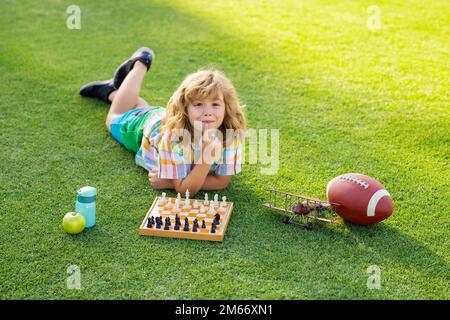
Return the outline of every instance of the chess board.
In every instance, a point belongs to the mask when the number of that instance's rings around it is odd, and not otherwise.
[[[178,209],[175,209],[176,198],[164,197],[166,203],[162,203],[163,197],[156,197],[139,228],[139,234],[145,236],[152,236],[191,239],[196,240],[218,241],[222,242],[231,216],[233,208],[233,203],[220,201],[218,205],[214,206],[212,200],[208,201],[195,199],[189,199],[189,209],[185,209],[185,198],[181,198],[181,205]],[[160,217],[164,223],[158,229],[156,223],[148,227],[148,222],[151,217],[155,218]],[[216,214],[220,215],[219,225],[217,224],[213,233],[210,231]],[[177,214],[182,222],[179,230],[175,230],[175,218]],[[194,219],[197,219],[199,226],[195,233],[193,230]],[[184,231],[185,221],[187,217],[189,224],[189,231]],[[166,218],[170,217],[170,224],[165,231]],[[205,212],[201,214],[200,209],[203,205]],[[207,228],[202,228],[203,221]],[[211,206],[214,208],[214,213],[212,213]],[[195,203],[199,205],[198,207],[194,206]]]

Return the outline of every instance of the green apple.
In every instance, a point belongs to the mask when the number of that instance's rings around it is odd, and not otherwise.
[[[70,234],[77,234],[83,231],[85,227],[86,222],[85,218],[81,213],[73,212],[69,212],[64,216],[63,221],[63,227],[66,232]]]

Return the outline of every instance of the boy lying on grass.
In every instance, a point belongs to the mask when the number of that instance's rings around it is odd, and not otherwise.
[[[136,153],[136,164],[148,170],[149,181],[154,189],[173,189],[183,194],[188,190],[193,196],[200,190],[217,190],[226,188],[233,176],[241,171],[242,151],[242,142],[245,134],[246,120],[232,83],[222,72],[210,69],[202,70],[187,76],[171,97],[166,108],[151,106],[140,96],[142,82],[153,61],[154,53],[150,48],[140,48],[127,60],[118,67],[113,78],[105,81],[97,81],[86,84],[80,90],[81,96],[98,98],[111,105],[106,120],[106,126],[113,137],[127,149]]]

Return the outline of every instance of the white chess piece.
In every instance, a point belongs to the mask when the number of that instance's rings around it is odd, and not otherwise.
[[[189,195],[189,191],[187,188],[185,195],[186,199],[185,197],[185,203],[184,207],[185,209],[189,209],[191,208],[190,203],[189,197],[190,193]]]
[[[219,212],[225,212],[226,210],[226,198],[224,195],[222,198],[222,201],[220,205]]]
[[[196,200],[195,199],[193,206],[195,208],[199,208],[199,202]]]
[[[215,194],[214,197],[214,206],[218,206],[218,196],[219,198],[218,194]]]
[[[201,205],[200,209],[200,213],[205,213],[206,211],[206,207],[203,205]]]
[[[215,214],[214,206],[210,206],[209,212],[207,213],[211,214]]]
[[[181,211],[180,208],[180,200],[177,198],[175,201],[175,205],[172,210],[173,212],[177,212],[177,213]]]
[[[205,193],[204,204],[207,205],[209,204],[208,195],[209,194]]]
[[[166,199],[166,194],[164,191],[162,194],[162,198],[160,198],[159,205],[160,206],[161,206],[165,205],[167,200]]]

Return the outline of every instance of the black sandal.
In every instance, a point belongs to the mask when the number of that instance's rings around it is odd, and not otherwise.
[[[154,53],[150,48],[142,47],[133,54],[130,59],[124,62],[116,69],[113,80],[113,84],[116,89],[118,89],[128,73],[132,70],[136,61],[139,61],[143,63],[147,66],[147,72],[150,68],[151,64],[154,57]]]
[[[111,104],[111,102],[108,98],[111,93],[116,90],[114,87],[113,83],[113,79],[108,79],[110,80],[101,81],[97,81],[89,83],[81,87],[79,92],[81,96],[88,97],[96,98],[104,101],[110,104]]]

